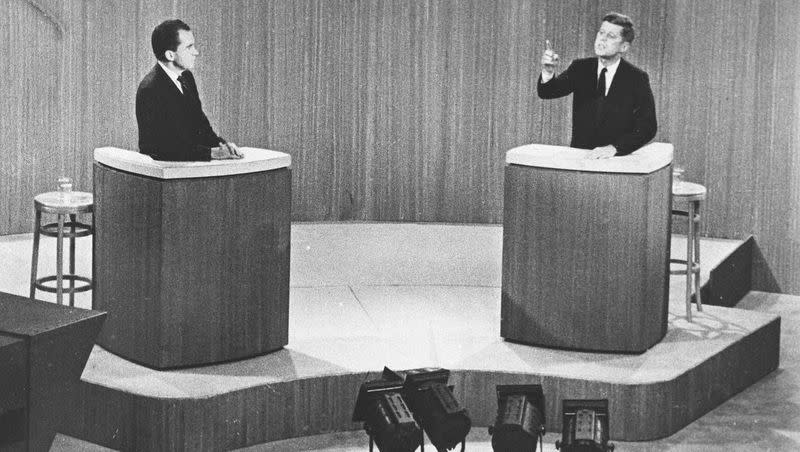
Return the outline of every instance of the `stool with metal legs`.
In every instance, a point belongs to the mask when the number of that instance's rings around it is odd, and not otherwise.
[[[675,170],[674,174],[678,177],[673,181],[672,190],[673,202],[677,204],[683,204],[687,205],[687,210],[673,209],[671,215],[684,216],[688,219],[687,243],[686,260],[670,258],[670,263],[681,264],[686,268],[670,270],[670,274],[677,275],[686,274],[686,290],[685,297],[687,320],[692,322],[691,303],[693,287],[698,312],[702,312],[700,267],[700,249],[699,232],[701,219],[700,214],[700,205],[706,196],[706,189],[703,185],[680,180],[681,170]]]
[[[36,289],[56,294],[57,304],[63,304],[64,280],[69,280],[70,306],[74,306],[74,296],[76,292],[84,292],[92,289],[92,280],[88,277],[76,275],[75,264],[75,238],[88,236],[93,233],[93,224],[85,224],[77,221],[77,214],[93,214],[93,195],[89,193],[71,191],[71,181],[62,185],[60,179],[60,191],[40,194],[34,198],[35,214],[35,222],[31,271],[30,298],[34,299]],[[56,238],[56,275],[37,278],[40,234]],[[69,273],[63,274],[63,238],[69,238]],[[41,218],[43,213],[56,215],[56,222],[42,225]],[[44,283],[55,281],[55,287]],[[76,280],[85,284],[76,286]],[[70,221],[64,221],[68,215]]]

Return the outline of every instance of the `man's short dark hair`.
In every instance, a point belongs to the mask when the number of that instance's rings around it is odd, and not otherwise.
[[[173,19],[164,21],[155,27],[152,33],[151,40],[153,51],[157,59],[166,63],[165,53],[167,50],[176,51],[179,44],[179,30],[191,31],[190,27],[185,23],[178,19]]]
[[[621,36],[623,40],[629,43],[633,43],[635,36],[634,26],[630,17],[616,12],[610,12],[603,17],[602,22],[608,22],[615,25],[621,26],[622,28]]]

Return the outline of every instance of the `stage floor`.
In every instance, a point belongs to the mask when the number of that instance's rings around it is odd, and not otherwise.
[[[626,397],[639,388],[652,386],[656,395],[677,393],[679,424],[666,427],[673,432],[700,415],[719,403],[719,387],[681,391],[681,378],[693,369],[711,366],[706,372],[714,373],[713,358],[734,349],[755,332],[775,328],[776,315],[709,306],[690,323],[685,320],[682,276],[671,277],[670,326],[666,339],[641,356],[565,352],[507,343],[499,337],[500,280],[502,228],[498,226],[469,226],[417,224],[318,224],[293,224],[289,344],[283,351],[239,362],[166,372],[155,371],[127,362],[96,346],[82,378],[87,387],[124,394],[106,409],[121,411],[120,422],[130,408],[123,395],[175,404],[187,400],[221,400],[233,394],[244,401],[266,404],[287,400],[287,396],[264,398],[261,388],[282,392],[298,382],[306,382],[307,401],[292,399],[285,413],[297,417],[295,426],[282,425],[277,432],[264,432],[265,440],[359,427],[349,421],[354,388],[385,365],[397,369],[430,366],[451,368],[458,398],[469,408],[476,427],[490,424],[494,415],[494,385],[500,383],[540,383],[561,396],[548,401],[548,411],[557,411],[559,399],[589,394]],[[30,234],[0,238],[0,259],[15,269],[0,276],[0,290],[27,295],[30,259]],[[702,240],[703,276],[740,244],[737,240]],[[661,433],[632,431],[622,414],[612,420],[612,437],[631,439]],[[79,270],[90,268],[90,248],[79,244]],[[678,257],[685,248],[685,239],[675,235],[672,247]],[[90,294],[78,294],[78,306],[90,307]],[[689,396],[710,399],[693,408]],[[79,430],[99,421],[87,416]],[[750,353],[767,351],[752,343]],[[302,412],[314,409],[327,411],[318,415]],[[110,415],[103,408],[94,414],[101,417]],[[42,263],[56,261],[44,254]],[[98,441],[104,432],[87,439]],[[710,384],[706,375],[700,383]]]
[[[502,225],[465,225],[398,223],[294,223],[292,227],[290,284],[293,289],[312,288],[398,286],[455,286],[500,289],[501,283]],[[32,239],[32,234],[0,236],[0,291],[26,296],[29,292]],[[702,238],[701,243],[702,279],[707,282],[710,271],[740,245],[742,241]],[[40,249],[39,276],[55,273],[55,239],[43,237]],[[76,265],[77,273],[87,275],[91,272],[91,239],[77,239]],[[673,276],[670,289],[671,300],[681,300],[684,279]],[[685,256],[685,236],[672,235],[672,251],[677,256]],[[83,308],[91,308],[91,292],[76,294],[76,305]],[[37,292],[37,298],[47,301],[55,301],[55,294]]]

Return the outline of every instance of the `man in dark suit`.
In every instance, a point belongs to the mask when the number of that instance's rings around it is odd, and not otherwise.
[[[603,19],[595,40],[594,48],[596,57],[574,60],[566,71],[556,76],[554,71],[559,56],[551,49],[549,41],[542,59],[543,68],[537,87],[538,96],[543,99],[551,99],[573,94],[573,118],[571,147],[590,149],[588,158],[606,158],[629,154],[654,138],[657,128],[654,100],[647,73],[621,58],[629,49],[634,39],[633,24],[629,17],[616,13],[608,13]]]
[[[207,161],[213,159],[241,158],[242,154],[235,144],[227,142],[215,133],[203,111],[196,84],[191,71],[199,52],[195,46],[195,39],[188,25],[179,20],[168,20],[155,27],[151,39],[157,63],[141,82],[136,94],[136,114],[139,132],[139,147],[141,152],[159,160],[184,161]]]

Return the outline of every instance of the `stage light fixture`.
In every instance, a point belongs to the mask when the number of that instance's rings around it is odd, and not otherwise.
[[[402,394],[403,384],[402,380],[382,378],[364,383],[360,388],[353,414],[353,421],[364,422],[364,428],[369,437],[369,452],[373,451],[373,441],[381,452],[414,452],[421,443],[423,434],[404,399]]]
[[[498,385],[496,388],[498,404],[497,416],[494,425],[489,427],[489,432],[492,437],[491,443],[494,452],[535,452],[537,447],[537,440],[542,451],[543,436],[545,432],[545,416],[544,397],[541,385]]]
[[[609,426],[608,399],[598,400],[562,400],[562,439],[555,443],[556,448],[564,452],[605,452],[614,450],[614,445],[609,443]]]
[[[453,394],[452,387],[448,386],[449,370],[438,368],[421,368],[397,372],[393,372],[388,369],[384,369],[384,378],[401,378],[403,382],[403,394],[410,407],[415,418],[426,434],[437,451],[442,452],[453,449],[460,443],[462,452],[465,448],[465,438],[471,427],[471,422],[466,409],[461,407]]]

